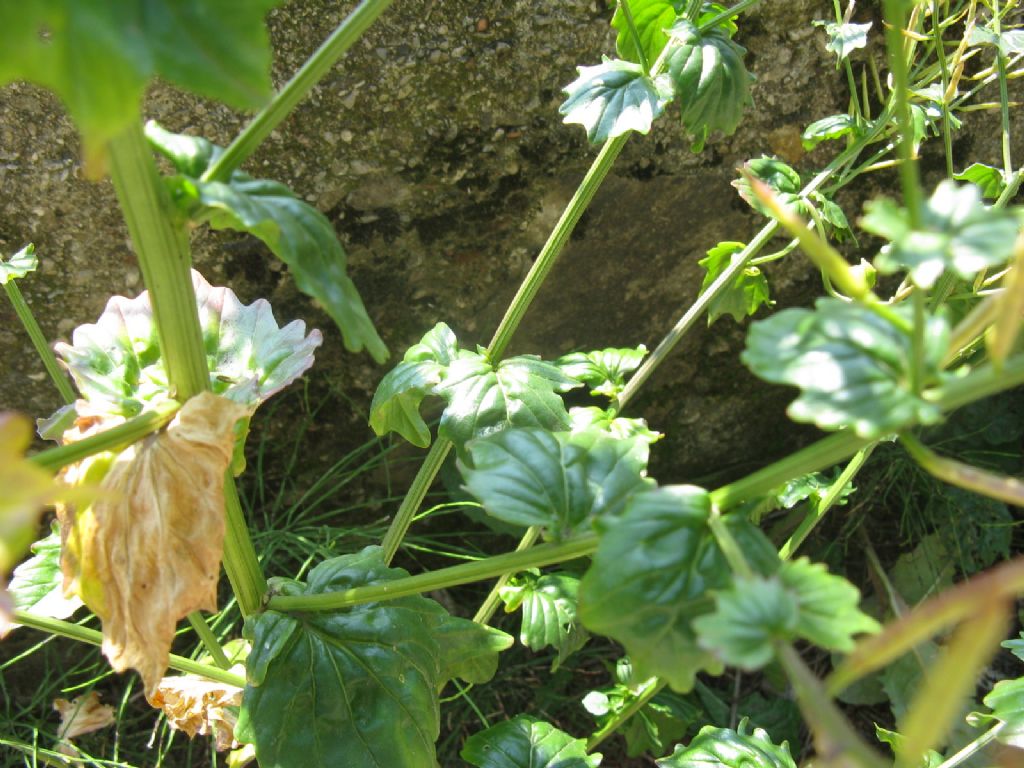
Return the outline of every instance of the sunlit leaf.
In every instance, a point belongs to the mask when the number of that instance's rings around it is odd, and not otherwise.
[[[741,322],[748,316],[753,315],[762,305],[772,305],[767,278],[757,266],[747,266],[737,274],[732,281],[708,306],[708,323],[711,324],[719,317],[726,314],[731,315],[736,322]],[[706,271],[701,288],[702,295],[728,267],[734,264],[739,254],[745,247],[744,243],[725,241],[707,251],[707,256],[698,262]]]
[[[589,142],[597,144],[631,131],[647,133],[673,95],[671,79],[664,75],[653,78],[645,75],[639,64],[605,58],[601,65],[578,68],[579,77],[563,89],[567,98],[558,110],[567,124],[580,124],[586,129]]]
[[[601,753],[588,754],[584,739],[575,739],[545,722],[526,715],[519,715],[512,719],[501,722],[468,738],[459,756],[477,768],[595,768],[601,764]]]
[[[847,113],[842,113],[823,118],[812,123],[803,131],[801,138],[804,149],[809,151],[823,141],[836,140],[845,136],[856,135],[857,131],[857,125],[855,119]]]
[[[681,18],[669,31],[673,46],[667,61],[668,70],[680,107],[682,124],[694,138],[693,151],[700,152],[711,132],[720,131],[730,136],[737,129],[744,108],[752,104],[750,85],[753,79],[742,62],[747,51],[731,39],[726,29],[719,27],[702,32],[693,23]]]
[[[764,730],[757,728],[751,730],[745,720],[738,725],[737,730],[705,726],[687,746],[679,745],[671,756],[657,762],[658,768],[687,768],[694,765],[703,768],[796,768],[787,744],[775,745]]]
[[[553,362],[568,376],[588,386],[594,395],[604,395],[610,398],[615,398],[625,385],[626,376],[637,369],[647,354],[647,349],[643,344],[635,348],[610,348],[588,352],[578,352],[567,354]]]
[[[662,756],[671,749],[672,743],[683,736],[691,726],[701,719],[702,711],[686,697],[668,690],[662,690],[619,727],[618,732],[625,738],[627,756],[634,757],[650,754],[655,757]],[[656,681],[647,681],[637,687],[620,682],[611,687],[591,692],[582,700],[584,708],[596,717],[599,728],[603,726],[636,702],[638,692],[645,689]]]
[[[0,255],[0,286],[4,285],[13,280],[22,278],[36,270],[38,266],[38,258],[35,254],[34,246],[30,244],[5,260]]]
[[[522,612],[520,642],[532,650],[537,651],[549,646],[556,649],[558,655],[552,665],[552,670],[556,669],[574,652],[586,643],[588,635],[576,619],[579,578],[567,573],[551,573],[542,575],[535,569],[514,575],[500,590],[499,595],[506,606],[505,611],[511,613],[518,609]]]
[[[912,341],[908,334],[862,306],[831,298],[818,299],[814,310],[789,308],[751,326],[742,360],[757,375],[767,381],[799,387],[802,394],[789,406],[788,413],[796,421],[813,423],[823,429],[853,428],[860,437],[877,438],[912,423],[934,424],[942,417],[937,405],[915,393],[908,385]],[[927,318],[923,360],[926,386],[938,382],[949,337],[948,323],[941,315]],[[909,321],[911,308],[897,307],[893,309]]]
[[[991,166],[976,162],[967,167],[964,171],[953,175],[954,180],[969,182],[977,186],[981,191],[982,197],[996,200],[1006,187],[1006,181],[1001,170]]]
[[[877,621],[861,611],[859,607],[861,596],[859,590],[846,579],[830,573],[823,564],[810,562],[806,557],[783,563],[778,573],[778,578],[785,589],[795,598],[798,610],[797,622],[794,629],[795,635],[826,649],[847,652],[853,649],[855,636],[879,631],[880,627]]]
[[[574,407],[569,410],[570,432],[597,432],[618,440],[630,440],[633,446],[632,454],[642,466],[646,466],[649,455],[649,446],[661,439],[663,434],[650,429],[644,419],[617,416],[611,411],[595,407]]]
[[[889,199],[873,200],[861,222],[861,227],[890,241],[881,251],[874,263],[881,273],[888,274],[906,270],[917,287],[928,289],[948,270],[965,280],[971,278],[983,269],[1000,265],[1010,259],[1020,225],[1013,211],[986,207],[981,201],[981,191],[973,184],[961,186],[947,180],[940,183],[932,196],[922,208],[920,225],[915,228],[912,224],[908,211]]]
[[[851,23],[842,23],[815,21],[815,26],[823,26],[828,38],[825,48],[837,56],[837,64],[850,56],[854,50],[867,47],[868,42],[867,35],[872,25],[871,21],[863,24]]]
[[[747,161],[743,166],[744,171],[767,185],[775,195],[780,204],[795,211],[802,216],[809,216],[812,208],[808,200],[802,196],[802,181],[800,175],[786,163],[774,157],[765,156]],[[742,198],[755,210],[765,216],[772,217],[772,213],[756,195],[746,175],[742,175],[730,184],[736,188]]]
[[[997,33],[989,26],[976,25],[971,28],[971,32],[968,38],[968,43],[972,45],[990,45],[998,49],[1000,55],[1005,56],[1024,53],[1024,29],[1008,29]]]
[[[369,603],[334,611],[285,614],[269,610],[252,618],[247,628],[254,638],[237,732],[238,739],[255,743],[259,764],[284,768],[333,765],[355,768],[427,768],[437,765],[433,746],[439,732],[439,691],[446,681],[465,672],[467,657],[492,656],[513,642],[511,636],[450,615],[436,602],[417,595],[378,603]],[[409,575],[404,571],[385,566],[380,548],[370,546],[359,553],[332,558],[310,570],[306,584],[280,580],[274,588],[289,594],[320,594],[391,581]],[[447,642],[453,633],[474,642]]]
[[[686,0],[628,0],[635,24],[648,65],[654,63],[669,40],[667,31],[675,22],[681,12],[685,11]],[[621,58],[638,63],[640,62],[633,36],[621,8],[617,4],[611,23],[612,27],[616,29],[616,51]]]
[[[47,536],[31,545],[32,557],[22,563],[14,570],[9,588],[15,607],[40,616],[62,619],[69,617],[84,603],[75,596],[64,597],[63,576],[60,565],[60,550],[61,540],[59,529],[54,524],[54,530]]]
[[[215,610],[224,532],[224,475],[233,455],[236,422],[250,413],[247,407],[205,391],[187,401],[164,432],[153,434],[125,450],[111,464],[102,482],[103,493],[91,505],[61,508],[62,560],[66,591],[76,592],[103,622],[103,651],[117,672],[132,667],[140,672],[146,694],[151,698],[166,669],[177,622],[195,610]]]

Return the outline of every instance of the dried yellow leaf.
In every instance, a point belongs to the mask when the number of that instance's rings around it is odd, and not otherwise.
[[[95,731],[113,724],[115,720],[113,707],[101,704],[98,693],[93,691],[88,694],[69,701],[65,699],[56,699],[53,703],[53,708],[61,715],[61,723],[58,733],[60,737],[56,749],[60,753],[71,756],[77,756],[77,752],[70,740],[75,737]]]
[[[215,738],[215,746],[218,751],[237,748],[239,744],[233,735],[237,719],[237,709],[241,704],[242,688],[208,680],[194,675],[163,677],[151,701],[152,706],[162,708],[172,728],[183,731],[191,737],[210,734]],[[244,667],[238,667],[232,670],[244,675]]]
[[[76,471],[88,481],[103,470],[102,496],[86,509],[64,508],[61,526],[65,540],[61,558],[66,587],[74,590],[103,621],[103,651],[116,671],[134,668],[141,674],[147,696],[152,698],[165,671],[177,621],[195,610],[216,610],[216,592],[225,528],[223,488],[225,473],[232,456],[235,422],[249,414],[249,408],[207,392],[188,400],[165,431],[143,439],[112,460],[107,471],[101,458]]]

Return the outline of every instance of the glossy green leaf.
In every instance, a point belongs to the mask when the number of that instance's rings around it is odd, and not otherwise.
[[[8,589],[16,608],[30,612],[36,615],[60,619],[68,618],[84,603],[76,596],[66,598],[64,594],[63,579],[60,563],[61,540],[59,531],[55,524],[51,533],[31,546],[32,557],[20,564],[14,571]]]
[[[770,382],[800,387],[802,393],[787,409],[793,420],[813,423],[823,429],[853,428],[862,438],[877,438],[910,424],[935,424],[942,416],[936,405],[914,393],[908,386],[911,336],[862,306],[832,298],[819,299],[814,310],[789,308],[751,326],[742,360],[756,375]],[[950,330],[943,316],[934,316],[927,318],[923,360],[926,386],[939,381]],[[894,308],[910,321],[910,308]]]
[[[521,643],[535,652],[549,646],[557,649],[557,656],[552,665],[553,672],[575,651],[582,647],[588,639],[587,633],[577,621],[577,597],[579,577],[565,573],[551,573],[542,575],[535,569],[512,576],[508,583],[500,589],[499,596],[505,604],[508,613],[521,609],[522,616],[520,638]]]
[[[653,65],[669,40],[667,30],[672,27],[680,14],[686,10],[686,0],[628,0],[629,5],[633,18],[648,64]],[[620,7],[617,6],[610,25],[617,31],[616,40],[616,52],[623,59],[638,63],[640,59],[626,19]]]
[[[480,501],[489,515],[506,522],[524,526],[542,526],[549,538],[564,539],[589,526],[595,519],[617,516],[630,496],[652,483],[644,477],[644,465],[636,456],[632,440],[617,440],[593,432],[555,433],[543,429],[515,428],[475,440],[468,446],[467,457],[460,465],[466,489]]]
[[[972,45],[989,45],[998,49],[1000,55],[1007,56],[1024,53],[1024,29],[1014,29],[1004,30],[998,34],[990,27],[977,25],[972,28],[967,42]]]
[[[747,161],[743,166],[743,170],[764,183],[772,190],[780,203],[805,217],[810,215],[812,207],[807,199],[801,195],[802,181],[800,175],[786,163],[775,157],[764,156]],[[767,217],[773,217],[772,212],[757,198],[747,177],[742,175],[731,183],[738,191],[742,199],[756,211]]]
[[[727,30],[717,28],[701,33],[697,26],[682,18],[671,29],[672,48],[668,56],[667,67],[680,107],[682,124],[694,138],[693,151],[701,151],[709,135],[715,130],[731,136],[741,120],[744,107],[751,105],[750,86],[753,79],[742,63],[746,50],[731,40]]]
[[[255,744],[259,764],[281,768],[340,765],[356,768],[424,768],[437,765],[433,746],[439,731],[439,690],[449,678],[465,674],[478,683],[479,660],[512,643],[508,635],[448,615],[439,604],[418,595],[334,611],[285,614],[269,611],[252,617],[246,627],[254,642],[247,663],[247,679],[237,729],[238,738]],[[307,583],[279,582],[276,588],[289,594],[320,594],[390,581],[407,576],[406,572],[385,566],[380,548],[370,546],[359,553],[330,559],[310,570]]]
[[[598,144],[631,131],[635,131],[646,134],[673,96],[671,80],[664,75],[653,78],[645,76],[641,67],[630,62],[605,58],[602,65],[578,68],[579,77],[563,89],[567,97],[559,109],[566,124],[580,124],[586,129],[589,141]]]
[[[211,390],[216,394],[255,407],[302,375],[313,364],[313,351],[322,343],[321,333],[315,329],[306,335],[304,322],[296,320],[283,327],[278,326],[269,303],[263,298],[244,306],[230,289],[210,286],[199,273],[191,271],[210,374]],[[101,412],[127,417],[139,414],[148,404],[169,397],[167,379],[147,291],[135,298],[112,297],[96,324],[80,325],[73,333],[72,344],[57,343],[54,349],[67,365],[83,399]]]
[[[625,385],[626,376],[637,369],[647,354],[647,349],[643,344],[635,348],[610,348],[589,352],[576,352],[565,355],[555,361],[565,374],[588,386],[594,395],[604,395],[610,398],[615,398]]]
[[[0,257],[0,285],[5,285],[10,281],[22,278],[36,270],[38,266],[38,258],[35,254],[34,246],[29,244],[6,260]]]
[[[850,56],[854,50],[867,47],[868,42],[867,35],[872,25],[871,21],[863,24],[851,23],[842,23],[815,21],[815,26],[823,26],[828,38],[825,48],[837,56],[837,64]]]
[[[991,711],[990,717],[1004,724],[1003,728],[998,735],[999,741],[1024,749],[1024,677],[999,681],[982,701]]]
[[[772,305],[767,278],[757,266],[747,266],[733,280],[708,306],[708,324],[710,325],[719,317],[726,314],[731,315],[736,322],[742,322],[746,317],[754,314],[761,306]],[[739,253],[746,247],[744,243],[725,241],[707,251],[707,256],[698,262],[706,271],[701,288],[702,295],[726,269],[736,262]]]
[[[0,4],[0,85],[16,80],[28,80],[53,90],[64,102],[83,135],[87,157],[97,157],[103,144],[137,120],[146,84],[154,76],[240,109],[256,109],[271,96],[270,64],[271,53],[263,16],[281,0],[256,0],[242,4],[231,0],[123,0],[114,4],[100,0],[29,0]]]
[[[801,502],[808,500],[813,508],[817,508],[823,498],[828,495],[839,474],[837,469],[831,477],[823,473],[813,473],[796,478],[784,484],[775,494],[775,498],[780,507],[787,509],[791,509]],[[838,505],[845,505],[850,495],[857,490],[849,482],[840,492],[834,503]]]
[[[962,172],[954,174],[953,179],[961,181],[965,181],[976,185],[981,191],[982,197],[996,200],[1007,186],[1002,170],[982,163],[973,163]]]
[[[802,133],[802,143],[805,150],[811,150],[823,141],[835,140],[850,135],[856,135],[858,131],[855,119],[847,113],[842,113],[823,118],[812,123]]]
[[[574,407],[569,410],[570,432],[596,432],[618,440],[630,440],[633,446],[632,455],[642,466],[646,466],[649,458],[649,446],[661,439],[663,434],[650,429],[644,419],[615,416],[612,411],[594,407]]]
[[[608,521],[592,563],[581,583],[579,595],[579,618],[590,631],[613,638],[625,646],[638,680],[653,676],[663,677],[674,689],[685,692],[692,687],[697,671],[719,668],[714,658],[698,645],[692,620],[713,609],[709,590],[725,588],[733,581],[729,565],[708,529],[710,502],[707,492],[694,486],[670,486],[633,496],[620,518]],[[770,573],[778,566],[778,555],[769,541],[746,520],[730,516],[725,519],[748,559],[758,571]]]
[[[468,738],[460,754],[462,758],[477,768],[595,768],[600,765],[602,755],[598,753],[587,755],[585,740],[575,739],[545,722],[526,715],[519,715],[512,719],[501,722]]]
[[[670,757],[657,761],[658,768],[689,768],[694,765],[708,768],[796,768],[787,744],[775,745],[764,730],[757,728],[751,730],[744,719],[735,730],[705,726],[687,747],[679,745]]]
[[[627,756],[636,757],[643,755],[662,756],[670,750],[673,743],[684,735],[701,717],[701,710],[684,696],[668,690],[662,690],[616,730],[625,739]],[[636,701],[638,691],[646,686],[632,687],[620,682],[613,686],[589,693],[582,701],[584,708],[595,717],[599,728]]]
[[[1001,647],[1008,649],[1020,660],[1024,661],[1024,633],[1021,633],[1019,637],[1002,642]]]
[[[795,635],[826,649],[847,652],[854,648],[854,636],[880,631],[880,626],[876,620],[861,611],[859,607],[861,596],[859,590],[846,579],[829,573],[823,564],[810,562],[806,557],[782,564],[777,576],[783,587],[795,598],[798,609],[798,618],[795,627]]]
[[[170,133],[151,121],[146,127],[147,137],[153,147],[171,160],[180,174],[167,179],[176,204],[192,221],[209,223],[212,228],[247,232],[262,240],[274,254],[288,266],[297,286],[302,292],[318,301],[342,332],[346,348],[354,352],[366,349],[378,363],[387,360],[388,351],[369,318],[357,289],[347,274],[347,258],[331,222],[315,208],[299,198],[287,186],[270,180],[254,179],[241,172],[234,172],[229,182],[206,182],[199,178],[220,150],[204,140]]]
[[[889,199],[876,200],[869,204],[866,214],[861,221],[862,228],[889,240],[876,259],[875,264],[880,272],[887,274],[907,270],[916,286],[929,289],[947,269],[962,278],[968,279],[984,269],[1001,265],[1011,257],[1020,225],[1014,212],[1003,209],[988,208],[981,202],[981,191],[974,185],[959,186],[947,180],[940,183],[921,211],[921,222],[919,228],[912,227],[908,211]]]

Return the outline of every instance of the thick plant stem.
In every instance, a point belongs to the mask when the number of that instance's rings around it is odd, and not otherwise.
[[[52,472],[100,452],[120,450],[163,427],[172,419],[180,407],[176,401],[165,401],[135,418],[118,426],[76,442],[49,449],[29,457],[29,461]]]
[[[393,0],[364,0],[335,30],[293,76],[273,99],[246,127],[231,143],[224,152],[204,173],[202,181],[225,181],[256,149],[326,74],[337,61],[359,38],[372,23],[389,7]]]
[[[996,60],[999,84],[1000,96],[1001,131],[1001,142],[1004,178],[1009,179],[1013,172],[1013,166],[1011,152],[1011,143],[1009,109],[1010,102],[1008,93],[1007,76],[1007,58],[999,46],[996,46],[997,56]],[[999,4],[998,0],[994,0],[993,7],[993,31],[998,37],[1001,33],[1001,22]]]
[[[385,563],[390,563],[397,551],[413,519],[443,463],[452,447],[451,441],[438,437],[428,452],[386,533],[381,543]]]
[[[525,551],[516,551],[476,561],[377,584],[334,592],[311,595],[273,596],[268,600],[267,609],[279,611],[332,611],[356,605],[399,598],[484,580],[534,567],[540,567],[586,556],[596,551],[599,539],[596,534],[588,533],[562,543],[541,545]]]
[[[9,279],[3,286],[14,311],[25,329],[47,372],[60,394],[65,404],[74,403],[77,398],[75,391],[67,377],[61,368],[40,327],[14,279]]]
[[[217,666],[222,669],[229,669],[231,664],[213,632],[200,613],[194,612],[188,615],[189,621],[201,642]]]
[[[586,751],[591,752],[645,706],[660,692],[666,687],[667,682],[656,677],[648,680],[634,700],[615,715],[588,739],[586,743]]]
[[[225,542],[223,555],[225,570],[243,616],[248,616],[259,610],[267,588],[267,584],[250,537],[234,478],[229,469],[226,475],[224,492],[226,521]]]
[[[209,375],[190,270],[191,260],[186,230],[181,224],[168,193],[159,175],[141,126],[135,124],[110,142],[111,176],[137,255],[149,296],[172,395],[183,401],[209,388]],[[253,594],[260,595],[266,590],[263,576],[248,569],[238,570],[243,562],[256,560],[253,545],[244,524],[236,525],[230,515],[224,543],[224,563],[233,588],[243,590],[237,594],[244,615],[258,608],[259,599],[250,599]],[[225,498],[238,497],[231,477],[227,483]]]
[[[101,647],[103,640],[102,633],[79,625],[47,617],[37,616],[25,611],[14,610],[14,621],[19,624],[45,632]],[[203,664],[171,653],[169,663],[171,668],[184,673],[197,675],[215,681],[242,688],[247,684],[244,677],[229,672],[223,669]]]
[[[499,594],[502,588],[506,586],[510,578],[513,574],[509,573],[501,576],[493,587],[473,618],[474,623],[487,624],[493,616],[501,602]],[[540,528],[536,526],[531,526],[521,539],[515,551],[520,552],[530,549],[540,536]]]

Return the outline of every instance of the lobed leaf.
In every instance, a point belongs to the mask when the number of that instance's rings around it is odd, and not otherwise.
[[[568,376],[588,386],[593,395],[603,395],[615,399],[624,386],[626,376],[637,369],[647,354],[647,348],[642,344],[635,348],[610,348],[589,352],[574,352],[558,358],[554,363]]]
[[[34,246],[29,244],[6,260],[0,257],[0,286],[17,279],[23,278],[37,269],[38,265],[38,258],[35,254]]]
[[[869,203],[861,227],[890,241],[880,252],[874,263],[880,272],[888,274],[906,270],[916,286],[926,289],[930,288],[946,270],[968,280],[985,268],[1001,265],[1011,257],[1020,225],[1013,211],[986,207],[981,201],[981,190],[972,184],[960,186],[949,180],[942,181],[921,212],[920,226],[914,229],[907,210],[887,198]]]
[[[743,200],[759,213],[770,218],[774,216],[771,210],[759,200],[752,187],[747,174],[766,184],[774,193],[780,204],[795,211],[799,216],[808,217],[813,209],[808,199],[802,196],[802,181],[800,175],[790,166],[776,157],[763,156],[748,161],[742,166],[740,178],[730,183],[738,192]]]
[[[183,213],[195,222],[207,222],[214,228],[247,232],[260,239],[289,269],[299,290],[318,301],[341,331],[347,349],[356,353],[365,348],[377,362],[385,362],[389,353],[369,317],[357,289],[347,273],[347,258],[331,222],[315,208],[299,198],[289,187],[277,182],[253,178],[239,171],[234,172],[228,182],[202,180],[201,175],[222,150],[206,140],[170,133],[151,121],[147,126],[147,136],[152,146],[170,159],[180,174],[167,179],[174,200]]]
[[[719,317],[729,313],[736,322],[742,322],[746,317],[754,314],[763,305],[772,306],[767,278],[757,266],[746,266],[732,281],[708,306],[708,324],[710,325]],[[707,256],[697,262],[706,270],[700,291],[702,295],[725,270],[734,264],[739,254],[745,247],[743,243],[728,241],[718,244],[707,252]]]
[[[467,457],[460,465],[466,489],[480,501],[489,515],[506,522],[524,526],[542,526],[550,538],[565,539],[599,519],[618,516],[631,495],[652,483],[644,477],[644,463],[637,458],[635,444],[640,438],[617,440],[593,432],[571,433],[554,433],[541,429],[518,429],[505,430],[474,441],[467,448]]]
[[[647,466],[650,446],[662,438],[662,434],[649,428],[645,419],[614,416],[614,412],[596,407],[574,407],[569,410],[570,431],[574,433],[585,432],[598,433],[617,440],[627,440],[632,442],[632,456],[643,466]]]
[[[685,692],[693,686],[696,673],[704,669],[719,669],[714,658],[698,645],[692,620],[712,609],[709,591],[724,588],[732,582],[729,565],[707,526],[711,506],[707,491],[693,486],[670,486],[632,496],[620,518],[608,520],[592,564],[580,584],[578,614],[585,628],[623,643],[638,679],[660,676],[674,689]],[[771,573],[779,565],[776,550],[761,532],[744,519],[730,516],[725,521],[754,567],[762,572]]]
[[[862,438],[878,438],[911,423],[934,424],[942,417],[938,408],[927,399],[914,393],[908,386],[911,340],[909,335],[863,306],[831,298],[818,299],[814,310],[788,309],[751,326],[741,360],[757,375],[767,381],[799,387],[802,393],[787,410],[793,420],[813,423],[823,429],[852,428]],[[924,367],[928,387],[941,379],[942,359],[948,345],[949,327],[943,316],[929,316],[925,332]],[[909,308],[897,307],[893,310],[909,319]]]
[[[62,99],[82,133],[86,157],[93,162],[102,158],[104,144],[137,120],[147,82],[155,76],[238,109],[257,109],[271,97],[270,63],[271,53],[263,18],[281,0],[260,0],[240,4],[232,0],[124,0],[115,4],[93,0],[28,0],[0,5],[0,86],[16,80],[27,80],[51,89]]]
[[[584,645],[589,637],[577,620],[577,595],[580,578],[567,573],[551,573],[542,575],[535,569],[514,575],[499,591],[499,596],[505,604],[508,614],[520,608],[522,612],[520,642],[532,650],[537,651],[549,646],[555,648],[558,654],[552,665],[553,672],[573,653]]]
[[[586,743],[583,739],[575,739],[545,722],[527,715],[519,715],[512,719],[499,723],[468,738],[460,754],[462,758],[477,768],[596,768],[601,762],[601,754],[587,754]]]
[[[720,27],[701,32],[697,26],[681,18],[669,31],[672,47],[667,60],[668,73],[679,101],[682,124],[694,138],[693,151],[700,152],[712,132],[718,130],[729,136],[735,131],[741,119],[744,107],[752,104],[750,85],[753,79],[742,62],[747,51],[731,40],[728,29]]]
[[[605,58],[600,66],[578,67],[579,77],[563,89],[567,97],[559,109],[566,124],[581,124],[586,130],[590,143],[598,144],[631,131],[646,134],[673,96],[672,82],[665,74],[654,78],[645,75],[639,64]]]
[[[9,587],[14,606],[19,609],[29,611],[35,615],[65,620],[84,604],[74,595],[65,597],[60,559],[61,535],[58,527],[55,523],[50,534],[31,545],[32,557],[22,563],[14,570]]]
[[[837,65],[847,58],[857,49],[865,48],[868,43],[867,35],[872,25],[871,22],[860,24],[848,22],[844,23],[816,21],[814,25],[824,27],[828,40],[825,48],[837,56]]]
[[[704,768],[796,768],[786,741],[779,745],[774,744],[764,730],[756,728],[751,731],[746,720],[742,720],[736,730],[705,725],[687,747],[679,745],[670,757],[657,761],[658,768],[684,768],[698,765]]]

